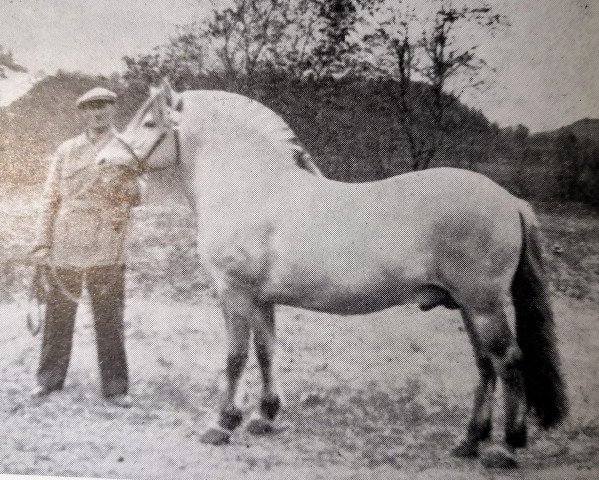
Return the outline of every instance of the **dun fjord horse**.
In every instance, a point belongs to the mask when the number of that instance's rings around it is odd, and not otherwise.
[[[541,253],[538,222],[530,206],[480,174],[460,169],[440,168],[401,175],[381,181],[347,184],[323,178],[285,121],[259,103],[239,95],[218,91],[188,91],[177,94],[165,81],[136,112],[124,133],[99,152],[96,163],[157,169],[173,165],[181,170],[184,186],[197,216],[199,254],[213,277],[226,321],[228,344],[226,393],[217,422],[203,433],[202,441],[213,444],[227,443],[234,429],[242,423],[242,412],[235,403],[237,386],[247,361],[251,332],[263,379],[263,391],[258,412],[253,415],[247,427],[254,433],[268,433],[280,407],[280,399],[274,386],[273,357],[275,331],[274,304],[281,304],[344,315],[369,313],[404,303],[418,303],[423,310],[440,305],[460,310],[474,350],[480,376],[466,438],[453,452],[460,456],[477,456],[479,443],[490,436],[493,399],[497,376],[505,386],[505,443],[482,450],[485,465],[515,466],[514,448],[526,446],[526,414],[533,410],[543,428],[557,424],[568,412],[560,370],[553,319]]]

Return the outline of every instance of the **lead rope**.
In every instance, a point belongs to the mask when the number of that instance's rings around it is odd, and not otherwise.
[[[62,295],[72,302],[79,303],[79,297],[73,294],[64,284],[60,279],[55,265],[50,262],[46,262],[35,266],[36,269],[32,283],[29,296],[29,302],[35,300],[35,305],[37,321],[34,320],[34,313],[28,311],[26,315],[26,325],[32,336],[36,336],[40,332],[45,321],[45,316],[50,290],[50,282],[46,276],[47,272],[52,276],[54,283],[60,291]],[[40,290],[43,290],[43,298],[40,298]]]
[[[77,303],[79,302],[79,297],[73,294],[64,284],[60,279],[57,272],[56,267],[53,263],[47,262],[46,266],[48,267],[55,283],[58,288],[61,292],[61,294],[67,298],[72,302]]]

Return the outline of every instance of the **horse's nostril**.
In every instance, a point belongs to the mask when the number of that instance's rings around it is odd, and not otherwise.
[[[106,163],[106,159],[104,158],[102,158],[97,161],[98,166],[99,165],[104,165]]]

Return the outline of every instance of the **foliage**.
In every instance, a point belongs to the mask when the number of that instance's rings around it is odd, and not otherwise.
[[[283,0],[233,0],[231,7],[213,10],[213,16],[205,23],[203,35],[212,46],[223,67],[225,75],[233,77],[242,76],[249,77],[271,60],[271,51],[277,47],[284,36],[284,31],[288,26],[286,15],[289,9],[289,3]]]
[[[273,80],[282,81],[283,86],[293,85],[301,90],[310,91],[309,81],[316,82],[319,91],[313,101],[331,105],[337,103],[352,109],[353,100],[345,98],[336,102],[321,96],[325,91],[333,96],[343,95],[349,77],[355,83],[377,85],[375,94],[391,105],[377,108],[388,117],[379,140],[369,140],[357,149],[351,140],[352,152],[367,150],[383,154],[375,168],[377,177],[395,172],[404,170],[406,149],[412,160],[411,169],[428,168],[435,157],[437,163],[448,163],[458,149],[469,148],[464,138],[472,122],[463,122],[457,92],[445,93],[450,80],[469,70],[473,79],[484,63],[474,53],[476,46],[461,50],[455,37],[462,23],[477,22],[490,31],[503,20],[486,6],[455,8],[441,1],[432,18],[417,18],[415,14],[382,9],[385,0],[335,0],[327,3],[314,0],[234,0],[227,5],[216,8],[205,23],[188,27],[186,40],[195,41],[198,50],[202,39],[205,71],[181,76],[181,66],[187,62],[185,51],[175,56],[180,62],[171,62],[178,42],[176,38],[151,55],[125,59],[128,69],[124,79],[155,82],[162,76],[169,76],[178,85],[188,88],[223,88],[263,98],[262,92],[264,84],[280,92]],[[431,24],[416,40],[410,36],[410,26],[415,21]],[[351,116],[354,123],[362,123],[354,113],[336,111],[344,118]],[[475,133],[488,130],[488,121],[477,121],[483,128],[474,128]],[[374,33],[360,37],[371,25],[378,25]],[[362,111],[370,122],[374,113]],[[376,71],[379,82],[368,80]],[[277,104],[277,92],[269,96]],[[414,81],[413,74],[417,74],[421,83]],[[340,170],[351,170],[350,164]],[[341,174],[346,179],[354,174]]]
[[[166,46],[156,48],[152,54],[124,58],[128,70],[126,78],[154,82],[158,76],[172,71],[175,83],[182,74],[189,76],[190,72],[180,72],[179,64],[192,63],[196,74],[205,73],[204,66],[210,71],[219,73],[231,82],[242,84],[257,74],[267,71],[283,72],[299,78],[306,76],[321,78],[346,72],[357,65],[354,57],[360,49],[360,43],[356,37],[356,29],[366,11],[370,13],[381,0],[336,0],[329,2],[314,0],[233,0],[213,9],[210,17],[202,23],[186,25]]]
[[[176,36],[170,39],[166,45],[155,47],[152,53],[138,56],[137,58],[126,56],[122,59],[126,66],[125,80],[134,83],[145,85],[157,84],[163,77],[168,76],[170,80],[177,88],[184,89],[191,88],[190,80],[204,73],[205,54],[201,38],[198,33],[186,27]]]
[[[599,144],[587,139],[580,140],[574,133],[562,130],[554,140],[553,147],[561,178],[559,195],[562,200],[585,201],[595,204],[599,203]]]
[[[443,147],[458,127],[448,113],[466,89],[480,87],[484,84],[479,74],[488,64],[477,55],[477,45],[463,45],[462,27],[466,24],[476,24],[485,32],[492,34],[497,27],[506,23],[502,16],[494,12],[489,4],[484,3],[474,6],[455,7],[451,1],[442,0],[437,2],[434,14],[423,17],[415,7],[398,2],[391,5],[384,16],[374,24],[373,31],[365,35],[364,40],[369,46],[369,51],[377,60],[370,66],[376,74],[397,79],[399,87],[390,92],[390,97],[396,106],[401,121],[402,129],[408,140],[413,170],[428,168],[434,157],[443,151]],[[432,135],[424,136],[416,121],[419,117],[431,125]],[[416,90],[413,83],[417,80],[426,83],[429,88]],[[416,112],[416,104],[425,105],[424,111]],[[415,35],[414,30],[423,32]]]
[[[378,10],[381,0],[333,0],[318,3],[317,12],[321,21],[318,28],[319,36],[311,53],[310,60],[311,72],[319,78],[335,75],[347,74],[348,72],[359,73],[359,66],[358,55],[362,49],[362,43],[356,36],[358,26],[364,22],[365,18]]]

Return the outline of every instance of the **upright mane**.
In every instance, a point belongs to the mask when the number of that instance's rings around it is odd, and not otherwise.
[[[281,154],[282,160],[288,159],[297,166],[319,176],[323,175],[313,162],[312,158],[294,132],[282,118],[270,109],[257,101],[238,94],[222,91],[195,91],[210,105],[208,114],[213,127],[219,131],[219,136],[229,133],[229,141],[245,141],[249,143],[259,141]],[[241,138],[244,132],[251,134],[245,138]]]

